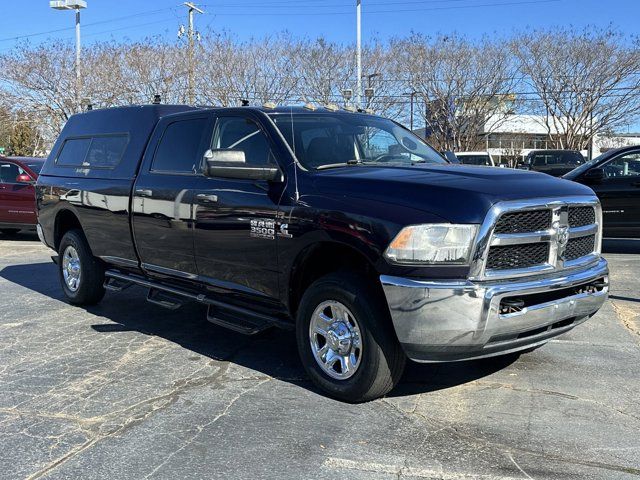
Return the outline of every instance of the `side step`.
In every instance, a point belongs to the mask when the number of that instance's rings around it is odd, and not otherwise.
[[[134,284],[132,282],[110,277],[105,277],[104,288],[107,290],[115,292],[119,292],[126,289]]]
[[[291,330],[293,324],[277,318],[241,307],[210,298],[203,294],[197,294],[184,290],[162,284],[138,275],[124,273],[108,269],[106,273],[105,288],[114,291],[120,291],[134,284],[145,287],[149,289],[147,301],[169,309],[177,309],[187,301],[195,301],[207,305],[207,321],[247,335],[253,335],[275,326]]]
[[[168,309],[175,310],[181,307],[184,303],[181,297],[177,295],[159,290],[154,288],[150,288],[146,299],[147,301]]]
[[[232,313],[233,312],[209,304],[207,312],[207,320],[212,323],[229,329],[247,335],[255,335],[275,325],[268,320],[251,315],[243,316]]]

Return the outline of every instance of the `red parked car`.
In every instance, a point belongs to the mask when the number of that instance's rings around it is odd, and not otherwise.
[[[0,156],[0,233],[7,235],[16,233],[22,229],[35,230],[37,224],[34,186],[45,159],[22,157],[9,158]]]

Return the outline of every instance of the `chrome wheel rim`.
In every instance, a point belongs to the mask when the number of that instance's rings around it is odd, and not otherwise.
[[[79,287],[81,278],[81,266],[79,256],[77,250],[72,246],[68,246],[63,253],[62,264],[62,271],[65,283],[68,289],[73,292],[77,291]]]
[[[333,300],[328,300],[318,305],[314,311],[310,322],[309,335],[311,350],[316,361],[324,373],[337,380],[345,380],[353,376],[360,366],[362,359],[362,344],[360,328],[355,317],[344,304]]]

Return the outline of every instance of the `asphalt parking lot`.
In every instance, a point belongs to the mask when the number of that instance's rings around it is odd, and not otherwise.
[[[139,288],[108,294],[100,305],[87,310],[64,303],[50,252],[29,234],[0,240],[0,478],[169,478],[532,479],[640,478],[640,241],[607,241],[605,246],[612,271],[612,299],[592,320],[532,353],[489,360],[439,365],[410,365],[400,385],[387,398],[361,405],[348,405],[326,398],[314,390],[299,366],[293,334],[275,331],[248,338],[207,323],[202,307],[193,304],[173,312],[147,303]]]

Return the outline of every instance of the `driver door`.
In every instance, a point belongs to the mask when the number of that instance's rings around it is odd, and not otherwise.
[[[209,283],[234,293],[239,297],[251,298],[257,300],[278,297],[276,242],[276,218],[280,199],[285,183],[257,180],[199,176],[196,180],[193,200],[195,260],[199,276],[204,277]],[[244,152],[246,165],[260,167],[277,165],[272,153],[271,140],[260,125],[260,120],[249,114],[225,114],[216,118],[210,145],[211,150],[224,149],[240,150]]]

